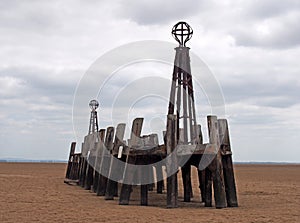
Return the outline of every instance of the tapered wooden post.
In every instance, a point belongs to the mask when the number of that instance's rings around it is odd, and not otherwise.
[[[93,177],[94,167],[96,156],[95,152],[96,148],[95,149],[96,135],[98,133],[92,133],[94,134],[89,134],[87,137],[88,142],[88,146],[89,154],[87,160],[87,165],[86,176],[85,180],[84,189],[89,190],[90,190],[93,183]]]
[[[82,144],[82,161],[81,174],[79,184],[82,187],[84,187],[86,175],[87,165],[87,164],[88,149],[89,149],[87,137],[86,135],[84,138],[84,142]]]
[[[71,144],[69,156],[67,168],[66,175],[66,179],[70,179],[70,175],[72,168],[73,159],[72,159],[75,152],[76,142],[72,142]]]
[[[143,122],[143,118],[136,118],[133,122],[130,139],[129,142],[129,153],[127,156],[126,164],[124,172],[124,182],[126,182],[122,184],[119,201],[120,206],[121,205],[127,205],[129,204],[130,196],[132,189],[132,184],[130,184],[134,179],[135,172],[128,164],[136,165],[136,155],[132,154],[131,156],[130,151],[130,149],[135,148],[133,147],[137,145],[140,138]]]
[[[153,179],[153,174],[151,177],[151,175],[150,171],[143,171],[145,172],[141,173],[141,179],[142,177],[141,182],[142,182],[141,187],[141,191],[140,189],[141,195],[140,193],[141,197],[141,205],[143,206],[147,206],[148,204],[148,195],[149,185],[151,184],[144,184],[145,182],[149,182],[149,179],[152,177]],[[147,156],[143,156],[142,159],[143,161],[147,162],[148,157]],[[153,173],[153,171],[151,172]]]
[[[201,170],[197,170],[198,174],[199,186],[201,198],[200,199],[201,202],[205,202],[205,171],[203,170],[199,171]]]
[[[167,118],[167,126],[166,139],[167,161],[166,165],[168,178],[167,179],[167,208],[174,208],[178,206],[178,190],[177,173],[178,169],[177,156],[175,149],[177,144],[177,116],[175,115],[168,115]]]
[[[118,182],[111,179],[118,174],[115,172],[118,171],[118,164],[115,159],[117,159],[119,148],[123,143],[124,133],[125,135],[125,129],[126,125],[123,123],[117,125],[116,131],[113,148],[112,151],[112,156],[113,156],[111,160],[109,174],[106,191],[105,196],[105,200],[113,200],[114,196],[117,196],[118,190]]]
[[[106,132],[105,143],[105,147],[102,152],[101,159],[100,173],[98,185],[97,190],[97,195],[100,196],[104,196],[106,191],[107,184],[110,164],[111,156],[111,151],[113,147],[114,127],[108,127]]]
[[[98,141],[95,146],[96,146],[96,155],[95,166],[94,173],[93,188],[93,192],[97,193],[97,192],[98,187],[99,179],[100,174],[99,174],[101,162],[102,153],[104,146],[105,129],[100,129],[98,133]]]
[[[190,202],[192,195],[191,177],[191,165],[188,163],[187,163],[181,168],[182,176],[184,191],[184,202]]]
[[[164,187],[163,175],[163,171],[162,166],[158,166],[155,168],[156,172],[157,179],[161,179],[157,181],[157,192],[158,194],[162,194]]]
[[[233,168],[232,157],[230,142],[228,126],[227,120],[225,119],[220,119],[219,121],[218,119],[219,129],[219,134],[221,147],[222,157],[222,161],[224,177],[226,195],[227,203],[228,207],[237,207],[238,205],[237,197],[235,180]]]
[[[216,153],[215,157],[209,166],[209,170],[212,172],[213,180],[214,195],[216,208],[224,208],[227,206],[226,201],[225,184],[224,186],[223,170],[221,152],[219,148],[220,148],[219,138],[218,125],[217,117],[215,116],[208,116],[207,118],[208,122],[209,136],[209,140],[211,144],[216,144],[217,146],[218,151],[216,151]]]
[[[205,201],[205,207],[212,207],[212,175],[210,170],[208,169],[210,168],[207,168],[204,170],[205,174],[205,194],[204,199],[205,197],[204,203]]]

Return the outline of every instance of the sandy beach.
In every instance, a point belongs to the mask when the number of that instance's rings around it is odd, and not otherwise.
[[[63,183],[66,168],[66,164],[38,163],[0,163],[0,222],[94,222],[183,222],[187,223],[196,222],[300,222],[300,165],[249,165],[243,164],[235,165],[235,170],[238,194],[239,207],[222,209],[206,208],[199,201],[199,193],[195,169],[193,169],[193,183],[194,197],[191,203],[182,203],[182,185],[179,181],[179,193],[180,197],[179,208],[173,209],[165,209],[166,193],[160,195],[153,192],[149,192],[149,207],[139,206],[139,188],[135,187],[129,206],[120,206],[117,199],[110,201],[105,201],[103,197],[98,197],[94,194],[79,187],[68,185]]]

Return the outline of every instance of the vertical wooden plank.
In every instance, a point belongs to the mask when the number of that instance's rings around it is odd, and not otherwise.
[[[154,181],[155,183],[154,172],[153,168],[149,168],[149,177],[150,181],[148,182],[152,182],[152,183],[148,185],[148,189],[149,191],[153,191],[155,186],[155,185]],[[143,165],[148,164],[146,163],[143,162],[142,166]],[[150,162],[149,160],[148,162]]]
[[[78,161],[79,159],[78,163],[78,167],[76,179],[78,179],[78,183],[77,183],[79,186],[80,172],[81,174],[82,162],[82,155],[80,152],[78,155]]]
[[[182,178],[184,191],[184,202],[190,202],[191,200],[192,191],[191,182],[191,166],[188,161],[184,166],[182,166],[181,170],[182,174]]]
[[[82,178],[83,164],[83,157],[81,152],[79,160],[79,164],[78,179],[78,184],[80,187]]]
[[[72,159],[74,155],[75,152],[76,142],[72,142],[70,148],[70,150],[68,162],[66,174],[66,178],[69,179],[70,179],[70,173],[71,173],[73,160]]]
[[[78,170],[79,158],[79,154],[74,154],[74,156],[72,157],[74,157],[72,165],[71,174],[70,179],[74,180],[78,180]]]
[[[141,186],[141,191],[140,189],[141,195],[141,205],[143,206],[147,206],[148,204],[148,196],[149,184],[144,184],[142,183]],[[148,182],[150,177],[154,177],[150,175],[150,171],[146,171],[142,173],[141,174],[141,182],[146,182]],[[149,157],[147,156],[140,157],[142,158],[140,159],[143,160],[143,163],[147,163]],[[152,173],[153,174],[153,170]]]
[[[89,148],[88,143],[87,136],[84,137],[84,142],[82,144],[82,157],[83,159],[82,164],[81,175],[79,185],[82,187],[84,187],[86,175],[87,165],[88,150]]]
[[[167,156],[168,154],[166,166],[167,168],[167,177],[168,175],[167,182],[167,208],[174,208],[178,206],[178,190],[177,173],[178,167],[176,150],[174,153],[175,148],[177,144],[177,116],[175,115],[168,115],[167,120],[166,144]],[[175,171],[176,171],[175,174],[170,174]]]
[[[94,173],[93,188],[93,192],[97,193],[98,186],[99,180],[99,176],[100,176],[99,172],[101,163],[101,156],[103,148],[105,133],[105,129],[100,129],[97,136],[98,138],[98,142],[96,144],[96,153],[95,168]]]
[[[125,127],[127,126],[123,123],[121,123],[117,125],[116,132],[112,152],[113,158],[112,156],[110,167],[109,174],[106,191],[105,196],[105,200],[113,200],[114,196],[117,196],[118,192],[118,182],[113,180],[112,179],[112,178],[116,178],[115,175],[116,177],[118,173],[115,172],[119,171],[119,169],[118,165],[115,161],[117,158],[119,148],[123,143],[124,136],[125,132]]]
[[[227,203],[228,207],[237,207],[238,205],[235,180],[231,153],[226,155],[226,151],[230,151],[231,152],[230,140],[229,136],[228,123],[226,119],[220,119],[219,121],[218,119],[219,129],[219,133],[221,148],[224,153],[225,153],[222,157],[222,161],[224,177],[226,195]]]
[[[225,208],[227,204],[226,203],[226,197],[224,181],[223,174],[222,160],[221,153],[220,149],[217,150],[219,151],[216,151],[216,155],[212,162],[209,166],[210,171],[212,172],[213,180],[214,196],[215,200],[216,208]],[[208,116],[207,118],[208,122],[209,136],[209,140],[211,144],[216,144],[217,146],[216,148],[220,148],[218,127],[218,123],[217,118],[216,116]]]
[[[155,168],[156,172],[157,179],[162,179],[158,181],[157,182],[157,192],[158,194],[162,194],[163,192],[164,186],[163,175],[163,171],[162,166],[158,166]]]
[[[205,171],[205,207],[212,207],[212,176],[211,171],[207,168],[203,171]]]
[[[97,190],[97,195],[100,196],[104,196],[106,191],[107,183],[108,179],[107,177],[109,173],[110,162],[111,158],[111,151],[113,147],[114,127],[108,127],[106,131],[105,143],[105,147],[102,152],[101,159],[100,173],[98,185]]]
[[[132,186],[131,184],[123,183],[121,188],[119,200],[119,204],[122,205],[129,205],[130,195],[132,191]],[[129,166],[126,165],[124,173],[124,179],[126,179],[126,182],[130,182],[130,180],[134,178],[134,176],[135,172],[134,172],[127,167]],[[128,163],[134,165],[135,165],[136,160],[136,156],[132,156],[128,155],[126,163]]]
[[[126,184],[129,182],[133,182],[135,173],[132,169],[128,168],[127,164],[125,166],[124,174],[124,178],[123,182],[127,182],[122,184],[119,201],[120,206],[121,205],[127,205],[129,204],[130,196],[132,189],[132,185],[130,184]],[[129,148],[135,148],[133,147],[139,143],[143,122],[143,118],[136,118],[133,122],[132,126],[131,135],[129,141]],[[135,165],[136,163],[136,155],[132,154],[129,153],[127,157],[126,163],[130,164]]]
[[[205,191],[206,187],[205,180],[205,170],[199,170],[198,168],[198,176],[199,186],[201,198],[200,197],[201,202],[205,202],[205,196],[206,192]],[[199,124],[195,126],[196,132],[197,137],[196,144],[203,144],[203,136],[201,126],[200,124]]]
[[[89,154],[87,158],[87,165],[86,176],[84,185],[84,189],[89,190],[90,190],[93,183],[93,175],[95,159],[95,135],[94,133],[92,134],[87,135],[88,145],[88,152]]]
[[[197,172],[198,170],[198,174],[199,186],[201,198],[200,199],[201,202],[205,202],[205,170],[202,171],[198,169]]]

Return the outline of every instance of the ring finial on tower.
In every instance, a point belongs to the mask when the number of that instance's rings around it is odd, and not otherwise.
[[[172,30],[172,34],[174,38],[179,44],[181,46],[185,47],[186,42],[190,40],[193,34],[193,30],[192,29],[189,25],[188,23],[181,21],[179,22],[173,26]]]

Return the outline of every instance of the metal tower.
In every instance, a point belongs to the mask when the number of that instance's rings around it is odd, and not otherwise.
[[[189,50],[190,48],[185,46],[186,42],[190,40],[192,36],[193,32],[192,28],[185,22],[179,22],[172,28],[172,34],[175,39],[179,44],[179,46],[175,48],[176,54],[174,64],[172,82],[169,103],[168,114],[172,114],[177,115],[177,129],[179,129],[177,138],[178,140],[178,144],[196,144],[198,140],[196,117],[195,113],[194,96],[192,79],[190,63]]]
[[[94,132],[98,132],[98,124],[97,111],[96,111],[99,106],[99,102],[96,100],[91,100],[89,104],[89,106],[91,109],[90,123],[89,128],[88,134],[93,134]]]

